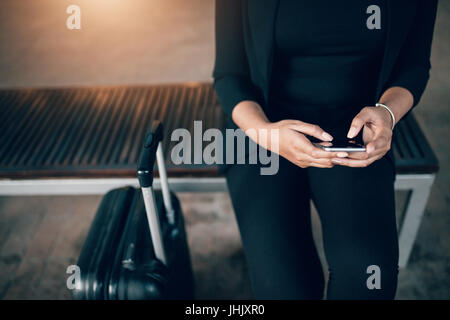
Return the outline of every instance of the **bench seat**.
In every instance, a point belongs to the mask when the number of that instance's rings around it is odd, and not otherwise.
[[[185,176],[194,177],[218,176],[217,166],[199,165],[172,165],[169,153],[175,142],[170,142],[170,134],[174,128],[185,128],[193,132],[193,120],[202,120],[203,130],[210,128],[223,128],[226,120],[210,83],[176,84],[141,86],[100,87],[45,89],[26,89],[0,90],[0,177],[11,179],[27,179],[51,177],[96,178],[119,177],[135,177],[136,165],[146,128],[146,123],[151,119],[157,119],[163,122],[165,129],[164,151],[169,176],[181,177]],[[396,159],[396,168],[398,173],[435,173],[438,169],[438,161],[412,114],[398,124],[393,141],[393,149]]]

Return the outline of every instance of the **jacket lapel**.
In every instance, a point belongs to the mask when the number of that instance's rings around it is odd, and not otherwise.
[[[267,100],[267,94],[271,73],[274,50],[275,22],[279,0],[247,0],[248,10],[249,27],[252,41],[252,46],[256,57],[264,85],[264,93]]]
[[[411,25],[413,17],[415,11],[416,1],[406,0],[386,0],[387,10],[387,34],[383,59],[379,76],[375,100],[378,100],[383,92],[384,86],[389,79],[389,77],[394,66]]]

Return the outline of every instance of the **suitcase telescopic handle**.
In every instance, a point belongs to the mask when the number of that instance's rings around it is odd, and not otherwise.
[[[148,131],[145,138],[143,148],[138,166],[138,177],[141,188],[152,187],[154,175],[153,169],[155,163],[157,150],[159,145],[163,138],[163,129],[162,124],[158,121],[152,121],[152,122]],[[164,166],[164,164],[159,164],[158,162],[158,166]]]
[[[174,223],[174,212],[171,200],[170,193],[161,142],[163,138],[163,128],[161,122],[157,121],[152,121],[150,128],[145,138],[144,144],[138,167],[137,174],[140,186],[142,190],[145,207],[154,249],[156,257],[166,264],[166,256],[164,248],[163,238],[153,189],[154,168],[155,160],[157,160],[158,169],[165,208],[169,223]]]
[[[168,179],[162,147],[163,133],[163,127],[160,121],[154,120],[151,124],[145,139],[142,154],[138,166],[138,177],[141,188],[145,188],[152,187],[154,175],[153,168],[156,160],[157,163],[164,204],[168,220],[172,224],[175,222],[174,211],[172,204]]]

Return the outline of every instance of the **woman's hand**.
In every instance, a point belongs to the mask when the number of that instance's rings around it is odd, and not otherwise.
[[[284,120],[277,122],[268,124],[266,128],[270,131],[274,129],[278,130],[278,153],[291,162],[302,168],[312,167],[325,168],[329,168],[333,167],[332,159],[339,157],[347,157],[349,153],[341,152],[328,152],[314,146],[305,135],[312,136],[322,141],[332,141],[333,137],[318,126],[300,121],[296,120]],[[264,147],[270,150],[274,142],[272,140],[269,145]]]
[[[381,158],[390,150],[392,137],[392,117],[386,109],[378,107],[365,107],[360,112],[353,120],[347,136],[349,138],[354,138],[363,128],[363,140],[366,146],[366,151],[351,153],[347,159],[333,158],[332,163],[345,166],[354,167],[367,167],[375,161]]]
[[[253,101],[242,101],[234,107],[232,114],[232,119],[252,140],[268,150],[275,152],[300,167],[304,168],[308,167],[329,168],[333,167],[332,158],[347,157],[349,153],[341,152],[328,152],[314,146],[305,135],[312,136],[322,141],[332,141],[333,137],[318,126],[300,121],[296,120],[284,120],[277,122],[270,122],[267,118],[259,104]],[[272,136],[272,132],[275,132],[276,141],[270,141]],[[266,140],[261,136],[261,132],[265,132]]]

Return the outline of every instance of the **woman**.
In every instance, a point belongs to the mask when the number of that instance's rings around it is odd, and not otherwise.
[[[430,52],[437,4],[437,0],[349,0],[345,1],[323,0],[216,0],[216,59],[214,73],[215,90],[224,110],[230,117],[229,128],[240,128],[249,133],[251,139],[270,151],[278,143],[280,159],[278,174],[260,175],[260,165],[238,164],[226,167],[226,176],[246,255],[254,296],[260,299],[321,299],[324,291],[324,276],[312,237],[310,217],[310,198],[314,201],[321,219],[325,252],[329,268],[327,299],[394,299],[396,290],[398,267],[398,249],[393,186],[395,177],[394,164],[390,148],[393,128],[419,101],[427,82],[430,68]],[[327,152],[313,145],[308,136],[324,141],[361,136],[366,146],[366,152],[349,153]],[[279,141],[265,141],[258,135],[261,131],[278,129]]]

